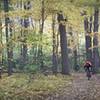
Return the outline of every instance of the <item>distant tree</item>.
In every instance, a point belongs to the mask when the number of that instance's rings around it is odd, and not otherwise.
[[[1,29],[2,25],[1,18],[0,20],[0,67],[2,67],[2,53],[3,49],[2,38],[2,27]]]
[[[42,42],[42,39],[44,27],[45,15],[45,4],[44,0],[41,0],[41,11],[40,15],[41,13],[40,26],[40,32],[39,30],[40,34],[40,42]],[[41,43],[39,46],[38,53],[39,57],[38,55],[39,59],[40,67],[42,69],[44,66],[43,53],[43,47]]]
[[[52,24],[53,38],[53,54],[52,59],[53,65],[52,69],[54,74],[58,73],[57,72],[58,64],[57,53],[56,49],[57,51],[57,43],[56,36],[55,29],[56,15],[54,14],[52,14]]]
[[[27,37],[29,24],[30,22],[29,23],[29,18],[27,14],[26,17],[25,15],[23,20],[24,28],[24,29],[22,37],[25,39],[22,41],[22,59],[23,67],[27,62],[28,57],[27,59],[28,55],[27,57],[28,54],[27,53],[28,48],[27,47]],[[24,3],[24,10],[26,10],[26,11],[31,9],[31,3],[32,2],[28,1]]]
[[[12,75],[12,56],[11,52],[12,52],[10,49],[10,45],[12,45],[8,42],[10,42],[9,39],[9,33],[8,35],[9,29],[8,27],[9,23],[9,18],[7,14],[9,11],[9,0],[4,0],[4,4],[5,18],[5,27],[6,25],[5,29],[6,37],[7,51],[7,55],[8,69],[8,74],[9,76]]]

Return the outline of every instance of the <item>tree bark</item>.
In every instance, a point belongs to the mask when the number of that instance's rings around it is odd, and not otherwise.
[[[25,67],[23,66],[27,64],[28,57],[27,50],[28,50],[27,45],[27,37],[28,29],[27,29],[29,26],[29,19],[26,15],[23,22],[24,24],[24,34],[23,32],[22,36],[24,39],[22,45],[22,66],[23,64],[22,68],[23,67],[22,69]],[[24,4],[24,10],[28,10],[31,9],[31,5],[29,4],[32,2],[28,1]]]
[[[0,18],[0,80],[2,77],[2,72],[3,60],[3,48],[2,35],[2,22]]]
[[[74,66],[75,71],[78,71],[79,70],[78,66],[77,57],[77,48],[75,48],[74,52],[73,50],[74,56],[74,65],[75,67]]]
[[[52,63],[53,65],[52,70],[54,74],[57,74],[57,68],[58,64],[57,53],[57,44],[55,30],[55,17],[56,17],[54,13],[52,16],[52,24],[53,38],[53,50]]]
[[[90,34],[91,32],[89,32],[89,22],[87,17],[85,17],[84,21],[84,25],[85,35],[85,39],[86,43],[85,41],[86,45],[85,43],[86,49],[86,60],[92,61],[92,51],[93,50],[89,49],[92,45],[91,44],[92,40],[91,42],[91,38]],[[91,31],[91,27],[92,28],[90,24],[90,31]]]
[[[44,15],[45,11],[44,6],[44,0],[42,0],[41,14],[41,18],[40,27],[40,42],[42,42],[43,31],[44,27],[44,19],[45,21]],[[39,46],[39,50],[38,48],[39,51],[38,52],[40,64],[40,66],[41,70],[44,66],[43,55],[43,47],[41,43]]]
[[[12,27],[13,27],[12,23],[13,24],[12,20],[8,19],[10,20],[9,27],[10,25],[9,30],[9,34],[10,32],[9,39],[9,45],[10,43],[9,47],[10,51],[9,50],[10,56],[10,64],[11,68],[14,68],[15,67],[14,63],[13,54],[13,40],[12,42],[13,36],[13,32],[12,34],[13,30]]]
[[[9,22],[9,18],[6,14],[5,16],[5,26],[6,26],[5,30],[6,34],[6,38],[7,50],[7,55],[8,69],[8,76],[12,75],[12,60],[11,62],[12,58],[11,60],[12,57],[10,47],[11,44],[9,44],[9,37],[8,30],[9,32],[8,26]],[[5,13],[9,12],[9,4],[8,0],[4,0],[4,9]]]
[[[94,11],[94,30],[92,31],[94,31],[93,44],[94,47],[97,46],[98,46],[98,37],[96,33],[98,32],[99,24],[98,25],[99,19],[99,8],[95,8]],[[100,58],[98,48],[94,48],[93,49],[93,57],[94,65],[97,69],[100,65]]]
[[[1,18],[0,20],[0,68],[2,68],[2,53],[3,49],[2,36],[2,27],[1,29],[2,25]]]
[[[67,43],[66,30],[65,20],[61,11],[60,13],[59,11],[58,16],[59,27],[60,39],[61,52],[62,66],[62,74],[66,74],[66,75],[70,74],[69,67],[69,63],[67,62],[69,62],[68,58],[68,54]]]

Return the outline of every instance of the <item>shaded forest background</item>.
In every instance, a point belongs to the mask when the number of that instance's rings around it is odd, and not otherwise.
[[[99,71],[100,63],[100,55],[99,57],[100,51],[99,47],[100,45],[99,39],[100,35],[99,30],[100,16],[99,11],[100,1],[98,0],[89,0],[91,1],[83,0],[0,0],[0,66],[3,71],[8,73],[8,75],[12,75],[13,72],[23,72],[34,73],[41,72],[45,74],[48,73],[48,74],[54,72],[52,73],[57,74],[59,71],[63,74],[69,74],[74,71],[83,71],[83,65],[85,61],[86,60],[90,60],[93,64],[95,68],[95,69]]]

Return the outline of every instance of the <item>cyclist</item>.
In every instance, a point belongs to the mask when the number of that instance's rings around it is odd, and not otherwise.
[[[86,61],[84,65],[84,67],[86,74],[88,78],[89,81],[91,77],[91,73],[93,70],[92,66],[93,67],[91,62],[90,61]]]

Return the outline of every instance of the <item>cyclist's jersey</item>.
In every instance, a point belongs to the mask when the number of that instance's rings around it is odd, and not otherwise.
[[[90,61],[86,61],[84,65],[84,67],[92,67],[92,63]]]
[[[87,63],[83,66],[88,68],[89,67],[93,67],[88,63]]]

